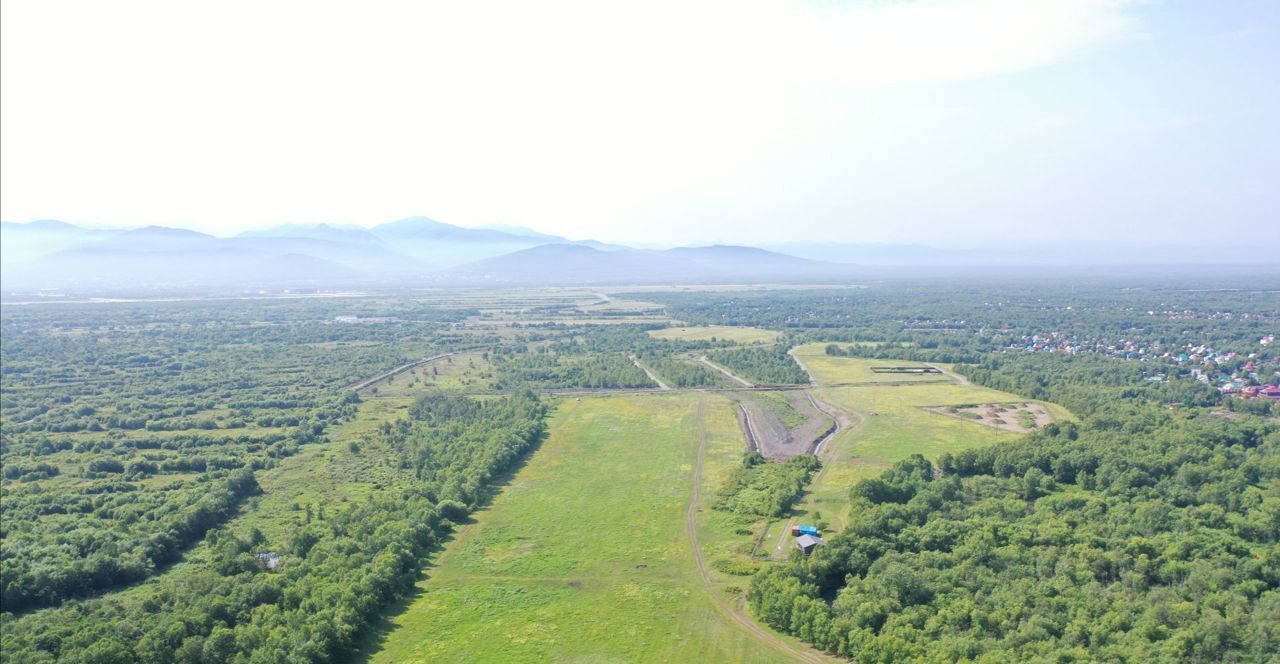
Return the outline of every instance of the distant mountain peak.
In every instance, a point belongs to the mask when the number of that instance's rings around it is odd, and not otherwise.
[[[842,280],[851,277],[853,267],[814,261],[751,247],[716,245],[708,247],[684,247],[666,250],[632,250],[603,251],[586,245],[561,243],[541,245],[457,267],[449,273],[457,280],[499,283],[560,284],[651,283],[758,283],[762,281],[796,282],[820,279]]]
[[[360,227],[345,225],[339,225],[320,222],[321,223],[305,223],[285,224],[265,229],[241,232],[237,237],[246,238],[306,238],[346,242],[369,243],[380,243],[380,238],[368,231]]]
[[[154,225],[150,225],[141,228],[125,231],[116,236],[115,239],[144,237],[165,238],[216,239],[214,236],[196,231],[179,228]]]
[[[80,231],[85,229],[70,223],[54,219],[41,219],[22,224],[15,224],[30,229],[37,229],[51,231]]]

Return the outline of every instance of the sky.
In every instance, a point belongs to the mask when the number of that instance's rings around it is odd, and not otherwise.
[[[1224,237],[1280,252],[1280,2],[1273,0],[895,0],[564,2],[180,2],[5,0],[0,15],[0,219],[17,222],[48,218],[98,226],[170,225],[225,235],[275,224],[321,222],[368,226],[416,214],[466,226],[514,223],[569,237],[654,244],[819,242],[911,243],[947,246],[1098,240],[1135,244],[1193,244]]]

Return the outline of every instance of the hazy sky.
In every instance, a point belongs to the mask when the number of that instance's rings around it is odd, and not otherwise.
[[[1122,241],[1199,242],[1229,235],[1280,248],[1280,0],[892,0],[785,2],[227,2],[5,0],[0,18],[0,217],[13,222],[49,218],[108,225],[167,224],[227,234],[251,227],[294,222],[378,223],[418,213],[461,225],[521,224],[578,238],[666,243],[722,241],[761,243],[791,239],[943,244],[1111,238]]]

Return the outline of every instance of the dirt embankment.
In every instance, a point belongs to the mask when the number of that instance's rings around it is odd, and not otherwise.
[[[745,432],[749,446],[770,460],[784,460],[802,454],[812,453],[820,442],[836,429],[836,424],[813,403],[806,392],[798,390],[777,392],[786,398],[786,407],[792,409],[804,419],[800,424],[789,429],[783,422],[777,411],[749,392],[727,392],[724,394],[738,403],[738,421]]]

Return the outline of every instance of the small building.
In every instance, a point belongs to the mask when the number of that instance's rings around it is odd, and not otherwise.
[[[806,555],[812,554],[814,547],[826,544],[821,538],[805,534],[795,538],[795,546],[799,549]]]
[[[807,525],[798,525],[793,530],[793,534],[798,535],[808,535],[814,537],[820,537],[821,533],[819,529],[815,526]]]

